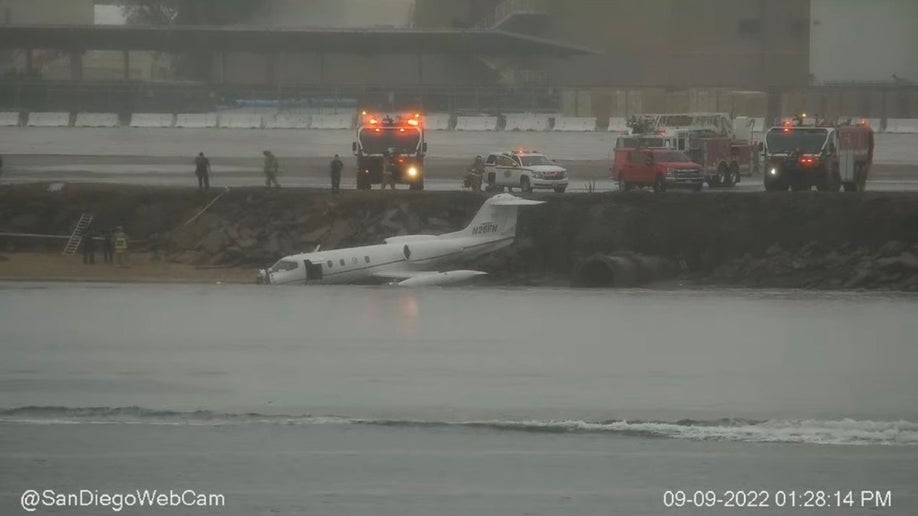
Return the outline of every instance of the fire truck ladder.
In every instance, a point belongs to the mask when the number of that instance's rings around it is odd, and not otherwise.
[[[93,215],[87,213],[83,213],[80,218],[64,249],[62,254],[65,256],[71,256],[75,254],[80,245],[85,234],[93,219]]]

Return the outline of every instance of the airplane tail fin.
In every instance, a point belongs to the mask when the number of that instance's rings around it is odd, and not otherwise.
[[[467,237],[472,236],[486,238],[499,238],[515,236],[518,211],[521,207],[541,204],[545,201],[537,201],[524,199],[508,194],[500,194],[487,199],[469,225],[463,230],[443,236],[448,237]]]

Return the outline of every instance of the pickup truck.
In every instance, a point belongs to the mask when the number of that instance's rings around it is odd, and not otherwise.
[[[494,152],[488,156],[485,162],[485,182],[489,191],[518,188],[523,192],[530,192],[535,189],[551,189],[558,193],[563,193],[568,185],[568,178],[566,169],[558,165],[543,154],[533,151]]]
[[[629,191],[636,188],[650,187],[657,192],[663,192],[670,188],[686,188],[697,192],[702,189],[705,179],[700,165],[694,162],[684,152],[663,148],[616,148],[614,162],[611,171],[611,178],[618,182],[620,190]]]

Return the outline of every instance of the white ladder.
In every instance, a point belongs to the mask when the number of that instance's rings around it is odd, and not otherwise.
[[[83,213],[80,218],[73,232],[68,241],[62,254],[65,256],[70,256],[74,255],[79,247],[86,232],[93,219],[93,215],[87,213]]]

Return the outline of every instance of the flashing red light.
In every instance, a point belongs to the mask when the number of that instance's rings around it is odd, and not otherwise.
[[[377,132],[381,132],[381,129],[379,128],[375,128],[374,131]]]
[[[369,120],[369,124],[371,125],[375,125],[378,124],[378,120],[375,118],[370,118]]]
[[[404,133],[405,131],[405,129],[403,128],[399,128],[399,132]]]
[[[809,156],[801,156],[798,161],[799,165],[803,167],[812,167],[818,165],[819,161],[819,157]]]

